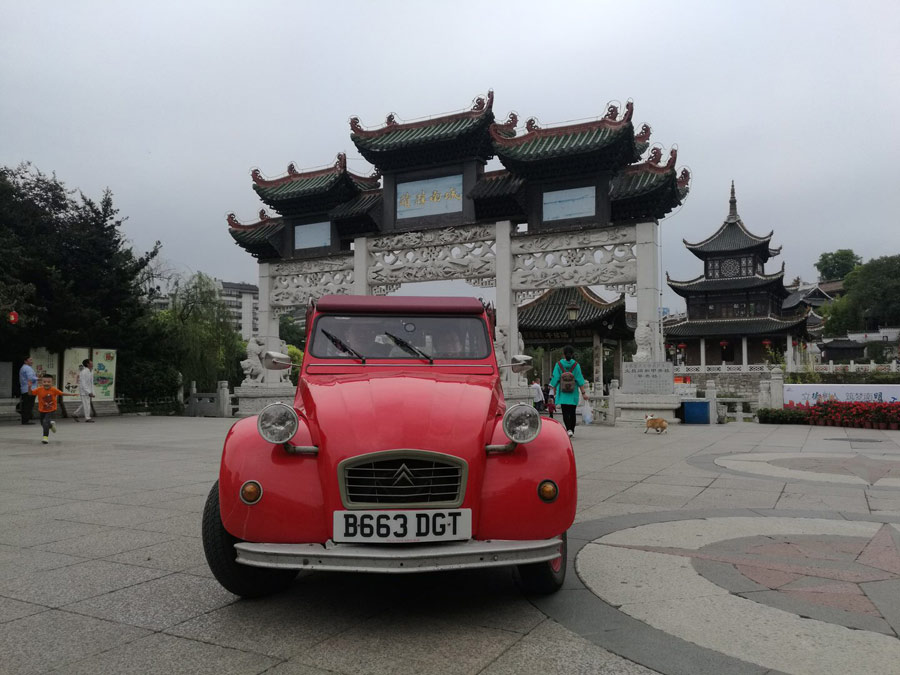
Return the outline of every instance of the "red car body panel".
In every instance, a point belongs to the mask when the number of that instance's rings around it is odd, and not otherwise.
[[[369,360],[365,365],[345,359],[320,359],[310,355],[308,346],[294,402],[302,426],[288,445],[318,447],[318,455],[290,454],[282,445],[265,442],[256,430],[256,417],[238,421],[225,438],[219,485],[221,518],[225,529],[240,540],[261,543],[324,543],[332,537],[333,511],[343,510],[338,479],[338,464],[347,458],[386,450],[409,449],[439,452],[462,458],[469,465],[462,508],[472,508],[473,539],[543,540],[561,534],[573,523],[577,499],[576,471],[571,444],[562,426],[545,417],[539,437],[509,453],[487,454],[485,445],[508,443],[500,422],[505,409],[494,352],[484,360],[460,361]],[[343,313],[372,312],[373,298],[335,299],[322,300],[319,305]],[[253,506],[239,500],[239,489],[246,480],[256,480],[263,486],[263,497]],[[550,479],[559,486],[559,496],[552,504],[540,500],[537,490],[539,482]],[[470,313],[471,298],[461,303],[442,303],[443,313]],[[425,311],[433,299],[418,299],[395,311]]]

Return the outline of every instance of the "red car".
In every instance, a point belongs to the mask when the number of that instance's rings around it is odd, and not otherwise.
[[[577,497],[575,459],[563,426],[540,416],[531,405],[505,406],[499,369],[509,366],[519,373],[531,366],[529,356],[515,356],[508,365],[496,363],[489,318],[481,302],[472,298],[324,296],[309,314],[306,349],[294,401],[268,405],[258,416],[239,420],[229,431],[224,446],[219,479],[210,492],[203,515],[203,547],[213,574],[227,590],[244,597],[262,596],[288,586],[300,570],[400,573],[516,565],[524,589],[537,593],[555,592],[563,583],[566,567],[566,532],[574,520]],[[268,352],[264,358],[269,368],[291,367],[286,356]]]

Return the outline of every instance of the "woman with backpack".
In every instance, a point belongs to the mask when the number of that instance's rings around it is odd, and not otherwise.
[[[563,348],[564,358],[556,363],[550,383],[551,390],[555,392],[555,402],[561,408],[564,425],[570,437],[574,436],[574,431],[576,423],[576,411],[579,401],[579,389],[586,401],[588,397],[585,386],[586,382],[582,374],[580,366],[574,358],[574,347],[568,345]]]

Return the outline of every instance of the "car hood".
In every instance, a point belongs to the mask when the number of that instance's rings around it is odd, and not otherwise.
[[[496,416],[502,412],[496,376],[429,373],[346,375],[322,376],[301,381],[298,404],[307,416],[313,434],[323,452],[334,462],[363,453],[387,450],[412,448],[442,452],[463,456],[483,452],[489,420],[491,430]]]

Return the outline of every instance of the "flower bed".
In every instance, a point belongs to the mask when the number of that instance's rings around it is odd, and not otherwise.
[[[760,409],[758,413],[759,423],[790,424],[810,424],[826,426],[838,426],[897,430],[900,426],[900,402],[896,403],[825,401],[813,406],[778,409]]]

